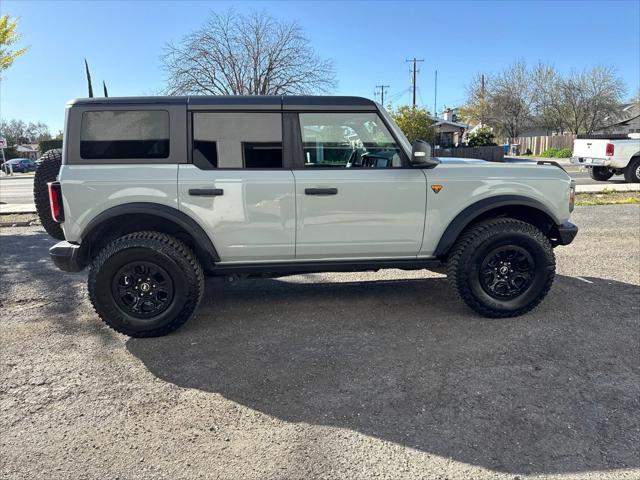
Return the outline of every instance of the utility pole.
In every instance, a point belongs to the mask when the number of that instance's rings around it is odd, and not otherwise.
[[[435,73],[434,92],[434,110],[433,114],[437,119],[437,84],[438,72],[436,68]]]
[[[481,124],[484,129],[485,99],[485,77],[483,73],[481,76],[481,113],[480,111],[481,119]]]
[[[416,76],[417,72],[416,63],[418,62],[422,62],[425,60],[423,59],[416,59],[415,57],[412,59],[406,60],[406,62],[412,62],[413,64],[413,100],[412,104],[414,109],[416,106]]]
[[[390,87],[390,85],[376,85],[375,88],[377,89],[379,88],[380,90],[381,100],[380,104],[384,107],[384,103],[385,89],[387,89],[387,91]],[[377,90],[373,93],[377,94],[378,93]]]

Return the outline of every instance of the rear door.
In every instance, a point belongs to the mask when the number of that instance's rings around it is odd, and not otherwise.
[[[415,257],[420,249],[424,230],[426,202],[426,178],[422,170],[409,168],[405,154],[377,112],[302,112],[285,114],[294,117],[294,135],[299,135],[298,141],[291,142],[299,145],[294,151],[297,156],[294,169],[297,218],[296,259],[351,259]]]
[[[293,260],[295,255],[295,201],[294,178],[290,168],[284,168],[282,150],[282,115],[279,110],[271,112],[241,112],[199,111],[190,112],[192,146],[192,163],[179,166],[178,191],[180,209],[196,219],[209,235],[223,263]]]

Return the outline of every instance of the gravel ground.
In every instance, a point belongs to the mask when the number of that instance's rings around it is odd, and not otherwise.
[[[452,479],[579,478],[599,479],[640,478],[639,362],[640,284],[640,205],[577,208],[573,219],[582,229],[573,245],[557,249],[559,274],[547,300],[532,313],[514,320],[487,320],[474,315],[455,297],[441,274],[390,270],[368,274],[313,274],[273,280],[248,280],[234,286],[213,278],[207,282],[207,297],[194,319],[173,335],[157,339],[133,340],[114,333],[99,322],[87,299],[84,274],[65,274],[54,269],[45,252],[53,242],[37,227],[2,229],[2,294],[0,320],[0,477],[10,479],[222,479],[399,478]]]

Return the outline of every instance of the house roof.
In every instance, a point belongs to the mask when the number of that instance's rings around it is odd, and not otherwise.
[[[31,152],[37,152],[37,150],[28,145],[18,145],[15,147],[15,151],[24,153]]]
[[[444,124],[453,126],[465,129],[469,129],[469,125],[464,123],[450,121],[442,119],[435,117],[431,118],[435,121],[434,126],[439,126]]]
[[[640,103],[636,102],[623,105],[621,109],[615,114],[605,118],[607,126],[606,128],[625,123],[636,118],[640,116]]]

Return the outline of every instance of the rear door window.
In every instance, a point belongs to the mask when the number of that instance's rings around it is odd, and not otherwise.
[[[193,117],[193,163],[201,169],[226,168],[274,169],[283,167],[282,142],[282,117],[280,113],[194,112]]]
[[[83,159],[154,159],[167,158],[170,152],[169,131],[169,112],[160,110],[142,111],[116,110],[112,111],[104,110],[102,111],[87,111],[83,113],[81,131],[80,154]]]

